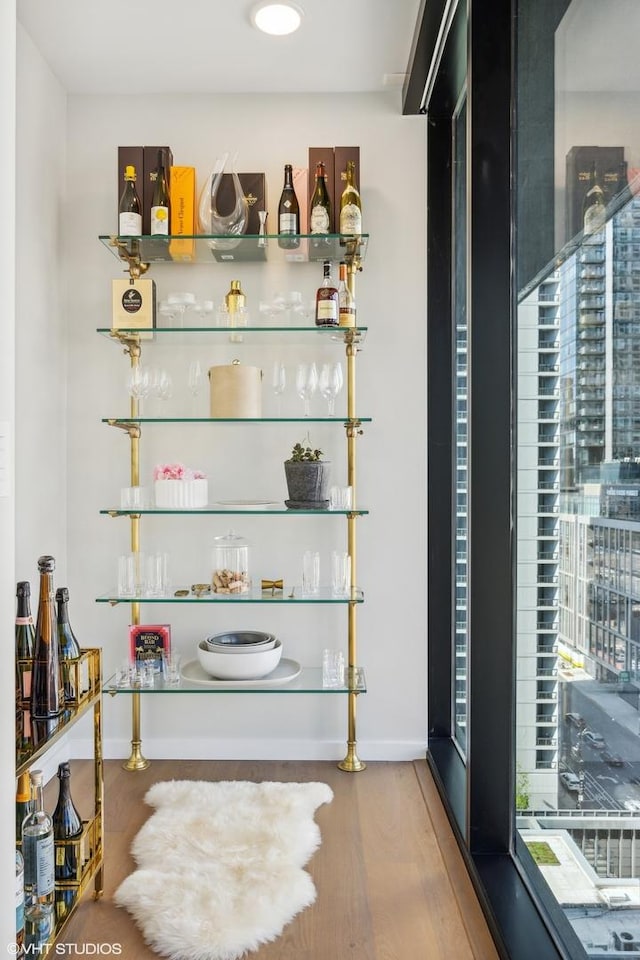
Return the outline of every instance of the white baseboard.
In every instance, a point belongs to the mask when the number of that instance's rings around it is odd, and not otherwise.
[[[148,759],[221,760],[341,760],[346,752],[346,743],[337,741],[236,739],[195,739],[145,738],[142,743],[142,754]],[[358,741],[357,752],[360,759],[374,761],[407,761],[424,758],[426,754],[426,743],[418,741],[363,741]],[[104,743],[103,755],[105,759],[126,759],[131,751],[130,741],[122,739],[107,739]],[[93,741],[89,739],[80,739],[72,741],[73,758],[84,759],[93,757]]]

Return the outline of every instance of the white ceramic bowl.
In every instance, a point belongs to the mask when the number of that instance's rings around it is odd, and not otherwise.
[[[225,652],[212,651],[203,640],[198,644],[197,653],[199,662],[203,670],[213,678],[228,680],[246,680],[262,678],[270,674],[277,666],[282,656],[282,643],[278,640],[272,649],[266,650],[260,649],[240,655],[235,655]]]
[[[263,650],[272,649],[276,644],[276,637],[272,634],[255,631],[237,631],[211,635],[205,638],[203,642],[206,649],[216,652],[222,652],[230,654],[239,654],[255,652],[257,650]]]

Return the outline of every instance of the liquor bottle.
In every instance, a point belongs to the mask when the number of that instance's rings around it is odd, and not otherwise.
[[[43,796],[43,770],[32,770],[30,772],[31,791],[33,800],[33,808],[22,824],[22,850],[24,862],[25,914],[27,922],[30,914],[39,912],[31,908],[46,907],[54,908],[55,866],[54,841],[52,818],[45,812]]]
[[[164,151],[158,150],[154,185],[152,197],[150,235],[168,236],[170,220],[170,196],[165,164]]]
[[[331,261],[324,261],[323,270],[324,274],[322,284],[318,289],[316,295],[316,305],[315,322],[317,326],[338,326],[339,320],[339,311],[338,292],[337,288],[333,285],[331,275]]]
[[[24,928],[25,924],[24,911],[24,862],[20,850],[16,849],[16,879],[15,896],[16,930],[15,951],[11,950],[12,957],[24,957]]]
[[[340,282],[338,286],[338,316],[341,327],[355,327],[356,323],[356,299],[349,288],[347,280],[347,266],[343,259],[340,263]]]
[[[286,164],[284,168],[284,184],[278,207],[278,232],[279,236],[278,245],[284,249],[293,249],[299,246],[298,234],[300,233],[300,214],[299,205],[293,185],[291,164]]]
[[[21,840],[22,836],[22,826],[25,819],[32,810],[31,793],[30,781],[28,772],[20,774],[18,778],[16,793],[16,840]]]
[[[585,196],[583,203],[583,234],[589,235],[600,231],[604,225],[606,217],[606,203],[603,189],[600,185],[598,178],[595,161],[592,166],[590,181],[591,185]]]
[[[72,800],[70,789],[70,764],[66,761],[59,764],[58,770],[59,790],[58,801],[52,816],[54,841],[76,841],[81,836],[83,828],[82,820]],[[58,843],[55,848],[55,880],[77,880],[79,843],[70,842],[63,844]]]
[[[347,163],[346,178],[346,184],[340,200],[339,233],[349,235],[361,235],[362,228],[361,198],[355,182],[355,163],[350,159]]]
[[[77,699],[80,692],[76,688],[76,684],[79,680],[78,670],[70,666],[70,661],[77,661],[81,654],[80,648],[69,621],[68,607],[69,593],[67,587],[61,587],[56,590],[55,598],[57,605],[57,630],[64,696],[65,701],[72,701]]]
[[[134,165],[126,165],[124,175],[125,184],[119,203],[119,226],[118,230],[120,236],[140,236],[142,231],[141,203],[136,187],[136,171]]]
[[[17,583],[17,608],[15,624],[15,652],[16,660],[32,660],[34,652],[34,641],[35,631],[30,606],[30,582],[22,581]],[[20,690],[21,703],[25,705],[29,702],[31,687],[32,672],[30,667],[21,666],[20,668],[16,665]]]
[[[62,689],[53,583],[54,558],[49,556],[41,556],[38,561],[40,576],[40,592],[35,634],[31,696],[31,720],[45,719],[57,716],[62,708],[64,700],[64,693]]]
[[[330,233],[331,211],[331,204],[326,184],[324,163],[320,161],[316,164],[315,182],[315,186],[310,205],[310,234],[321,235],[326,235]]]

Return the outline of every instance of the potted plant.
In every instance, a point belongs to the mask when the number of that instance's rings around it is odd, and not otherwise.
[[[330,461],[322,460],[322,451],[297,442],[292,449],[291,455],[284,463],[289,499],[285,501],[287,507],[293,509],[326,509],[329,502],[328,498]]]

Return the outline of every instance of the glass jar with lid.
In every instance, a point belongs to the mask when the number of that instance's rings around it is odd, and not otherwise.
[[[249,558],[250,544],[246,539],[230,530],[227,534],[214,538],[212,553],[212,587],[213,593],[235,595],[240,595],[248,592],[251,584],[249,573]]]

